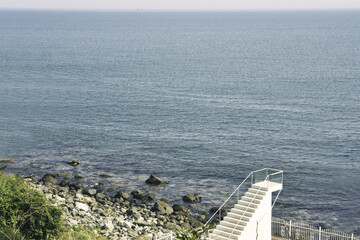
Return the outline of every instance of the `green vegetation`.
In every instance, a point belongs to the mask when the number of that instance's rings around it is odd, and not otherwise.
[[[207,231],[214,228],[212,227],[214,226],[205,226],[205,225],[201,227],[203,228],[197,229],[195,229],[191,231],[187,231],[186,229],[177,230],[175,233],[176,237],[176,239],[183,240],[200,240],[203,234]]]
[[[60,209],[50,204],[42,193],[27,186],[23,179],[15,176],[2,174],[0,172],[0,232],[2,236],[0,238],[15,239],[49,239],[59,234],[62,229],[61,217],[62,213]]]
[[[73,227],[73,228],[68,229],[59,235],[56,239],[59,240],[95,240],[93,239],[100,240],[107,240],[109,239],[103,236],[100,236],[92,230],[88,228],[77,227]]]
[[[97,233],[90,229],[81,227],[68,227],[66,228],[62,227],[63,223],[61,218],[62,212],[58,207],[51,205],[44,195],[44,194],[36,190],[30,188],[23,179],[12,175],[6,175],[0,172],[0,240],[40,240],[44,239],[71,240],[91,240],[95,239],[100,240],[106,240],[107,238],[97,235]]]

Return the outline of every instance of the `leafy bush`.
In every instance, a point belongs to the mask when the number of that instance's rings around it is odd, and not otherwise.
[[[203,228],[196,229],[189,231],[188,231],[185,229],[178,230],[175,232],[176,238],[176,239],[181,240],[198,240],[202,239],[202,235],[206,232],[211,229],[213,229],[213,226],[205,226],[205,225],[201,227]]]
[[[95,231],[91,229],[78,226],[75,227],[69,228],[68,228],[61,234],[55,239],[60,240],[95,240],[93,239],[100,240],[107,240],[109,239],[103,236],[99,236],[99,235],[93,232]]]
[[[60,233],[62,229],[61,218],[62,213],[60,209],[50,204],[44,195],[44,194],[27,186],[23,179],[15,176],[2,174],[0,173],[0,235],[7,236],[11,233],[13,237],[7,237],[7,239],[20,239],[18,232],[26,239],[48,239]]]

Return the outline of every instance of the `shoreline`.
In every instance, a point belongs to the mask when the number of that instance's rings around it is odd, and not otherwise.
[[[103,184],[100,183],[86,188],[82,183],[85,179],[74,177],[72,180],[67,173],[57,175],[47,173],[41,179],[33,176],[24,177],[20,175],[28,184],[32,188],[38,190],[44,194],[51,204],[61,207],[63,211],[64,222],[66,226],[73,226],[80,225],[89,228],[110,239],[151,239],[156,234],[168,233],[177,229],[184,228],[189,230],[200,227],[207,221],[210,216],[207,212],[201,213],[194,213],[188,208],[189,204],[200,204],[199,199],[192,203],[181,202],[170,205],[167,198],[156,199],[151,193],[135,189],[129,193],[121,190],[117,191],[114,195],[114,189],[105,189]],[[199,197],[196,193],[195,196]]]

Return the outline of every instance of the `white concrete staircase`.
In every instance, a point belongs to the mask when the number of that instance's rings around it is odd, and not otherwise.
[[[208,239],[218,240],[239,239],[244,230],[247,226],[250,220],[258,208],[262,201],[264,197],[268,192],[268,189],[264,187],[260,187],[256,185],[252,185],[245,194],[245,195],[241,197],[230,211],[224,218],[209,235]]]
[[[243,196],[238,200],[227,214],[214,229],[210,231],[206,239],[211,240],[227,240],[231,239],[238,240],[271,240],[271,212],[273,204],[272,203],[272,192],[282,190],[282,171],[271,172],[270,175],[266,170],[266,175],[262,180],[264,181],[253,181],[253,174],[264,170],[259,170],[251,173],[251,186]],[[281,182],[277,181],[272,181],[270,176],[276,174],[281,173]],[[234,192],[222,206],[218,210],[221,214],[221,209],[235,192]],[[241,185],[235,191],[239,189]]]

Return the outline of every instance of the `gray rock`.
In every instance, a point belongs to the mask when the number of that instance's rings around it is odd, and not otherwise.
[[[125,200],[129,199],[130,197],[131,196],[127,193],[123,191],[119,191],[114,197],[115,198],[121,198]]]
[[[89,211],[89,206],[86,204],[78,202],[75,202],[75,208],[80,211],[81,210],[86,212]]]
[[[76,160],[72,160],[74,161],[68,162],[69,165],[73,166],[77,166],[81,163],[80,162]]]
[[[137,219],[141,217],[141,214],[138,212],[137,211],[135,208],[130,208],[132,209],[129,209],[126,211],[127,215],[131,216]]]
[[[159,214],[166,215],[171,215],[169,214],[173,213],[173,208],[164,202],[160,201],[157,201],[154,205],[152,209],[154,212],[158,212]]]
[[[146,183],[152,185],[157,185],[166,184],[168,183],[159,178],[153,175],[151,175],[146,181]]]
[[[44,183],[55,184],[53,185],[57,184],[57,180],[55,179],[55,175],[51,174],[46,174],[42,179],[42,180]]]
[[[172,230],[180,229],[180,226],[176,225],[176,224],[171,222],[167,222],[165,225],[165,228]]]
[[[222,213],[220,214],[222,217],[222,218],[227,215],[228,211],[227,209],[222,208],[218,213],[218,215],[220,211]],[[210,215],[212,215],[219,209],[216,207],[214,207],[209,210]]]
[[[131,192],[131,196],[132,194],[134,198],[137,199],[144,201],[150,201],[154,199],[154,198],[151,194],[147,193],[143,193],[143,192],[139,190],[135,190]]]
[[[112,219],[110,218],[106,218],[104,221],[102,228],[102,229],[110,231],[110,232],[114,230],[114,226],[112,222]]]
[[[69,181],[65,180],[61,181],[59,185],[62,187],[65,187],[69,185]]]
[[[106,196],[102,193],[97,193],[95,196],[96,199],[99,200],[103,200],[105,197]]]
[[[72,190],[78,191],[79,190],[84,188],[85,187],[81,184],[80,183],[76,184],[72,183],[74,184],[69,184],[69,189]]]
[[[89,196],[95,196],[97,192],[96,189],[85,189],[84,188],[83,193]]]
[[[190,210],[183,205],[178,204],[174,204],[172,207],[174,211],[184,212],[185,213],[190,212]]]
[[[202,227],[203,225],[201,222],[196,219],[192,217],[189,217],[188,220],[189,220],[189,224],[194,228]]]
[[[201,202],[201,198],[198,194],[194,193],[190,193],[188,194],[184,196],[183,195],[183,200],[184,202],[193,203],[199,203]]]
[[[190,224],[186,222],[184,222],[180,225],[181,227],[182,228],[188,230],[192,229],[191,228]]]

